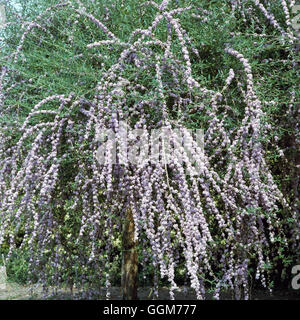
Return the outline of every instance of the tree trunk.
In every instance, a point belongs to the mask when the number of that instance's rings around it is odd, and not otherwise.
[[[137,294],[138,266],[138,257],[136,243],[134,240],[134,221],[132,212],[129,208],[126,212],[125,219],[123,225],[123,233],[122,246],[123,250],[122,265],[122,284],[123,300],[138,300]]]

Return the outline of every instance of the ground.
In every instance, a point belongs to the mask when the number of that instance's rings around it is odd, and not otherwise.
[[[39,300],[43,298],[42,292],[41,288],[34,289],[33,292],[28,286],[24,286],[11,282],[7,284],[6,290],[0,290],[0,300]],[[300,300],[300,290],[292,290],[294,291],[289,290],[275,291],[271,296],[269,292],[258,290],[251,293],[252,294],[251,300]],[[176,292],[175,296],[177,300],[194,300],[195,296],[190,288],[185,289],[181,287],[179,292]],[[140,300],[148,300],[152,299],[152,290],[148,287],[143,288],[138,288],[138,295]],[[51,299],[68,300],[73,298],[69,290],[63,290],[60,294]],[[111,291],[111,300],[121,300],[121,291],[120,287],[113,287]],[[167,288],[161,288],[159,291],[160,300],[170,300],[169,293]],[[225,294],[221,294],[221,299],[228,300],[232,300],[232,295],[228,293],[223,293]]]

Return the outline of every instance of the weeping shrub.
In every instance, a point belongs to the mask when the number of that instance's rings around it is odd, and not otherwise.
[[[4,44],[1,54],[0,209],[0,245],[8,247],[8,260],[17,247],[29,251],[29,269],[43,285],[73,284],[82,289],[89,285],[89,297],[100,292],[99,287],[105,286],[107,299],[121,259],[122,250],[121,241],[122,224],[128,210],[132,212],[139,251],[140,272],[146,274],[150,264],[156,297],[160,278],[169,281],[171,299],[175,298],[179,275],[183,273],[198,299],[204,299],[209,288],[217,300],[222,288],[232,288],[237,299],[249,299],[249,282],[254,277],[263,287],[272,289],[273,275],[279,262],[286,268],[296,261],[299,250],[299,217],[297,203],[297,188],[283,182],[284,174],[277,166],[286,166],[286,174],[297,170],[292,153],[285,150],[285,139],[290,138],[296,151],[299,144],[299,131],[295,127],[287,133],[284,126],[296,116],[297,80],[295,68],[297,39],[291,27],[290,14],[293,1],[215,1],[149,1],[142,3],[135,1],[52,1],[49,8],[34,6],[40,1],[33,1],[22,20],[16,20],[13,9],[8,6],[8,22],[2,32]],[[141,152],[139,161],[132,163],[127,152],[139,144],[133,130],[140,130],[143,141],[148,141],[154,129],[165,129],[175,154],[166,161],[154,161]],[[190,129],[204,129],[204,150],[194,140]],[[115,134],[115,141],[101,139],[106,129]],[[125,121],[129,129],[126,144],[123,138]],[[163,140],[158,138],[158,145],[165,156]]]

